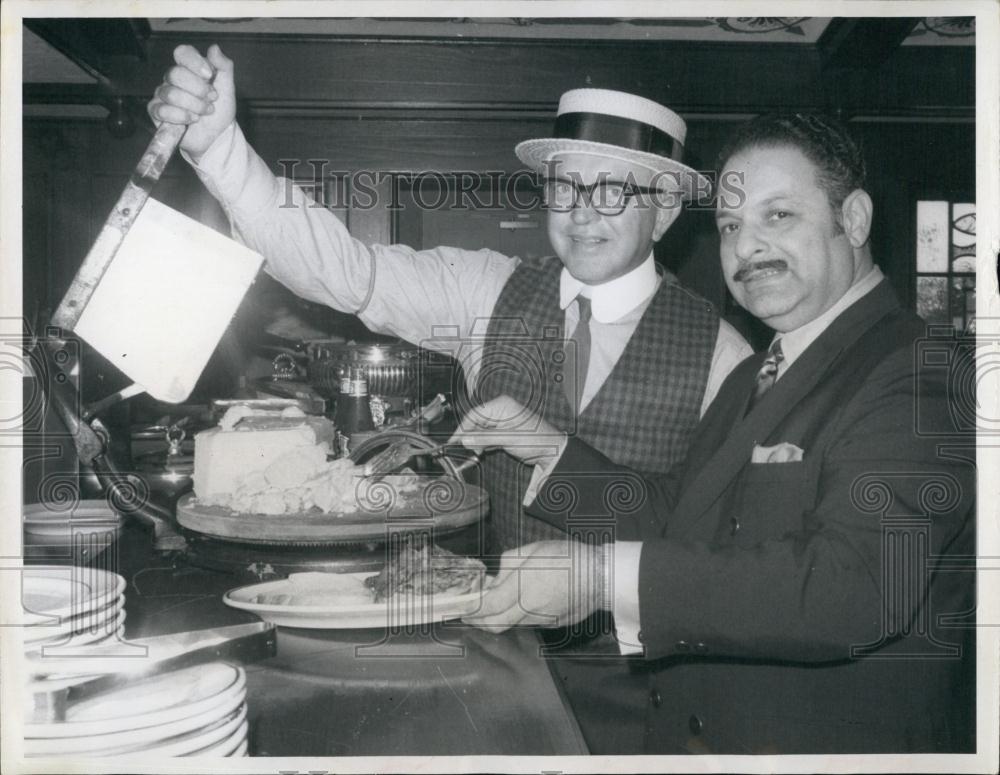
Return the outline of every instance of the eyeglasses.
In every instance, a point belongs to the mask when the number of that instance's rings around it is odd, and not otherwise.
[[[658,190],[628,183],[601,181],[588,185],[582,185],[570,180],[558,178],[549,178],[545,180],[543,190],[544,204],[548,209],[558,212],[569,212],[578,206],[581,196],[585,193],[587,205],[601,215],[616,216],[622,213],[632,199],[640,194],[654,194]]]

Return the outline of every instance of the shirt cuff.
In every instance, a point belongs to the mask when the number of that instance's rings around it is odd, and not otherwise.
[[[245,218],[252,218],[262,211],[273,206],[279,199],[281,183],[247,142],[238,124],[234,121],[220,133],[206,151],[195,162],[185,151],[181,152],[208,190],[220,202],[232,222],[237,214]],[[290,188],[286,193],[287,198],[291,196]]]
[[[564,453],[568,442],[568,437],[564,436],[559,443],[555,454],[550,458],[534,465],[522,505],[526,507],[531,506],[538,494]]]
[[[626,655],[642,653],[644,649],[639,640],[640,624],[639,595],[639,572],[642,542],[634,541],[617,541],[608,546],[613,549],[607,553],[611,556],[612,569],[604,577],[613,580],[612,600],[616,634],[621,654]]]
[[[225,158],[233,147],[237,125],[235,120],[223,130],[196,161],[186,150],[180,148],[180,154],[194,169],[211,174],[220,174]]]

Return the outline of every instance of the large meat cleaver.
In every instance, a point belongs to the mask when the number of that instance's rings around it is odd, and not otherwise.
[[[172,404],[186,401],[262,263],[262,256],[148,196],[182,137],[185,126],[162,124],[155,135],[52,319],[55,325],[74,331],[153,397]]]

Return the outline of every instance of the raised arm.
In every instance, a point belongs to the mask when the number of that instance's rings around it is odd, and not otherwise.
[[[234,237],[264,255],[266,271],[297,295],[358,316],[370,329],[434,348],[434,330],[446,327],[468,337],[476,321],[488,318],[503,287],[519,261],[489,250],[469,251],[445,247],[418,251],[402,245],[367,245],[354,238],[336,216],[284,178],[277,177],[248,143],[235,120],[234,64],[213,44],[204,57],[193,47],[181,45],[174,52],[175,63],[147,107],[152,119],[189,125],[180,149],[212,195],[220,202],[230,221]]]

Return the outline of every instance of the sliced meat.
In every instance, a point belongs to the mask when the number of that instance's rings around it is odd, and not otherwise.
[[[457,595],[479,590],[482,586],[486,570],[485,565],[478,560],[457,555],[439,547],[432,547],[426,542],[418,548],[411,542],[406,544],[379,574],[367,578],[364,584],[373,591],[375,602],[380,602],[393,595],[404,593],[416,595],[441,594]]]

